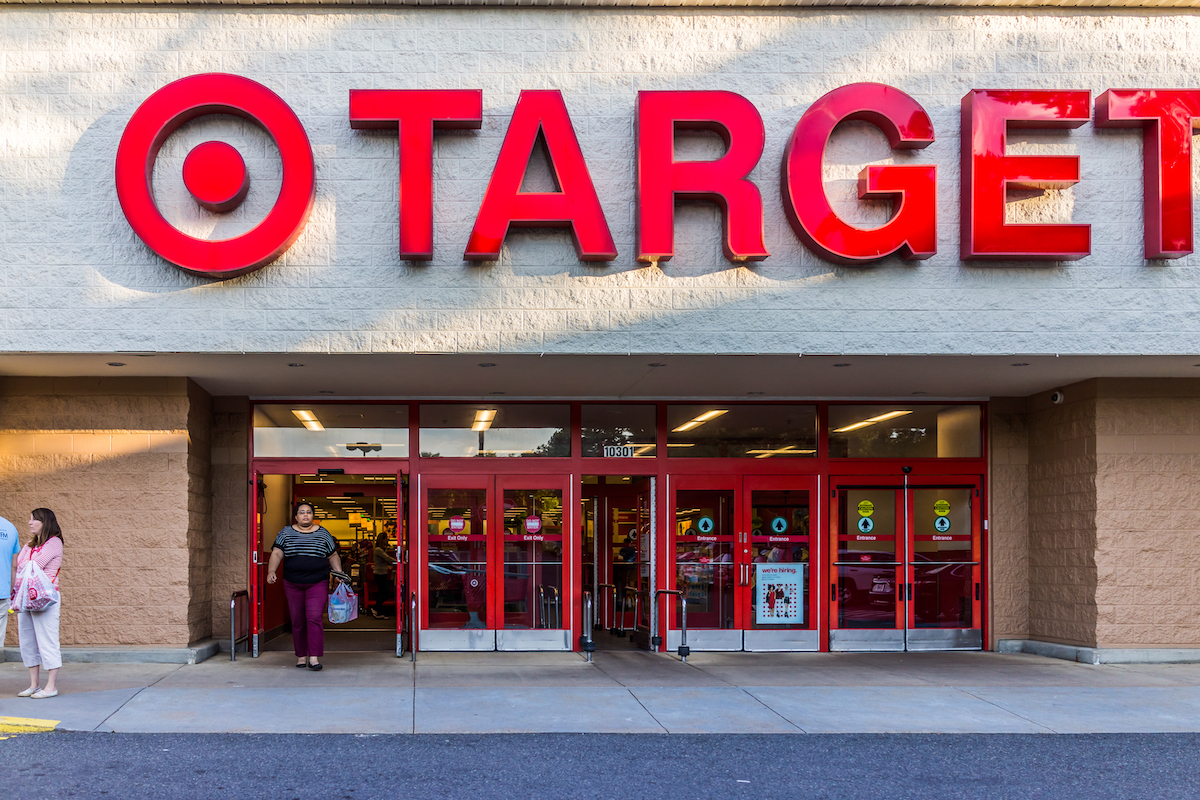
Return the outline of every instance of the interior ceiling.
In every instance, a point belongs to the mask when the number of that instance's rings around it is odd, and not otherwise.
[[[330,354],[14,354],[0,355],[0,376],[188,376],[214,395],[293,398],[616,398],[637,399],[674,398],[717,399],[746,398],[974,398],[1029,395],[1095,377],[1200,377],[1199,356],[944,356],[626,355],[423,355],[401,354],[339,355]]]

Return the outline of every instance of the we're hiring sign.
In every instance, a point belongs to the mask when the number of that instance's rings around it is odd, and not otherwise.
[[[300,236],[316,198],[313,152],[302,122],[278,95],[255,81],[232,74],[200,74],[175,81],[151,95],[133,114],[122,136],[116,159],[116,186],[121,206],[132,228],[155,253],[188,272],[215,277],[242,275],[275,260]],[[1146,259],[1178,258],[1193,252],[1191,134],[1200,112],[1200,90],[1108,89],[1093,102],[1089,91],[971,90],[961,100],[961,258],[1070,261],[1090,254],[1089,224],[1006,224],[1004,211],[1008,188],[1062,189],[1080,181],[1079,156],[1009,155],[1005,147],[1009,129],[1076,129],[1094,118],[1097,126],[1141,128],[1143,137],[1145,198],[1144,233]],[[723,253],[732,262],[766,260],[763,197],[750,176],[766,146],[762,116],[747,98],[728,91],[642,91],[636,99],[637,260],[647,262],[669,260],[674,255],[674,212],[676,199],[710,200],[723,210]],[[894,254],[915,261],[935,255],[937,242],[937,172],[935,164],[875,165],[861,170],[858,183],[859,198],[892,198],[894,211],[888,223],[872,229],[857,228],[837,216],[823,189],[822,162],[831,133],[842,121],[863,120],[881,129],[893,149],[920,150],[936,140],[932,121],[918,101],[899,89],[878,83],[856,83],[836,88],[812,104],[797,122],[782,158],[781,202],[795,234],[818,256],[842,264],[866,264]],[[521,91],[462,258],[471,261],[496,260],[511,227],[556,227],[570,230],[580,261],[608,262],[619,255],[562,94],[551,90]],[[170,225],[155,205],[151,182],[155,158],[166,139],[185,122],[210,114],[232,114],[256,122],[275,140],[284,169],[279,197],[261,223],[241,236],[222,240],[197,239]],[[348,120],[352,129],[396,129],[399,137],[399,256],[407,260],[433,259],[433,140],[439,130],[481,128],[482,90],[350,90]],[[198,203],[216,213],[229,212],[245,199],[249,177],[240,153],[224,142],[205,142],[190,151],[183,165],[183,183]],[[675,160],[674,139],[681,129],[718,133],[727,147],[722,157],[707,161]],[[526,193],[520,187],[540,132],[559,191]]]

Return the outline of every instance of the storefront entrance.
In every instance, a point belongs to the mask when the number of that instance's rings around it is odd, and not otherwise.
[[[669,547],[671,570],[666,588],[680,592],[687,603],[687,644],[693,650],[803,651],[820,649],[817,581],[812,573],[812,531],[817,528],[816,476],[678,476],[671,479],[672,522]],[[677,649],[682,638],[682,603],[672,594],[668,604],[667,649]]]
[[[980,479],[974,476],[941,478],[834,478],[831,496],[831,573],[829,617],[831,650],[878,651],[978,649],[982,646],[981,613],[982,609]]]
[[[572,650],[570,623],[573,591],[563,566],[578,557],[566,532],[570,529],[566,511],[571,508],[568,475],[432,475],[419,478],[418,608],[420,628],[417,645],[423,650]],[[489,509],[502,509],[501,514],[489,513]]]

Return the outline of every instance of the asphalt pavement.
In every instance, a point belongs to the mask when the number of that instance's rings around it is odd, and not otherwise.
[[[435,735],[339,735],[113,734],[53,732],[0,740],[0,769],[6,796],[25,798],[306,798],[442,798],[482,800],[489,798],[669,798],[673,800],[745,798],[821,798],[953,800],[960,798],[1194,798],[1200,795],[1200,772],[1196,768],[1200,734],[1007,735],[643,735],[633,734]]]

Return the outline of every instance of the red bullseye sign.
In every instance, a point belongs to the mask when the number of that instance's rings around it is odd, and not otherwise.
[[[139,237],[159,256],[196,275],[225,278],[248,273],[277,259],[298,238],[308,218],[315,198],[315,167],[309,139],[298,117],[280,97],[263,85],[241,76],[214,73],[191,76],[174,82],[154,93],[137,109],[126,128],[118,148],[115,171],[117,194],[126,218]],[[162,144],[184,123],[211,114],[232,114],[261,125],[274,140],[281,156],[283,175],[279,195],[265,219],[247,233],[225,240],[202,240],[183,233],[165,219],[154,203],[152,181],[154,164]],[[184,162],[184,185],[200,205],[218,213],[234,209],[244,200],[249,184],[244,161],[231,146],[218,142],[207,142],[194,149]]]

